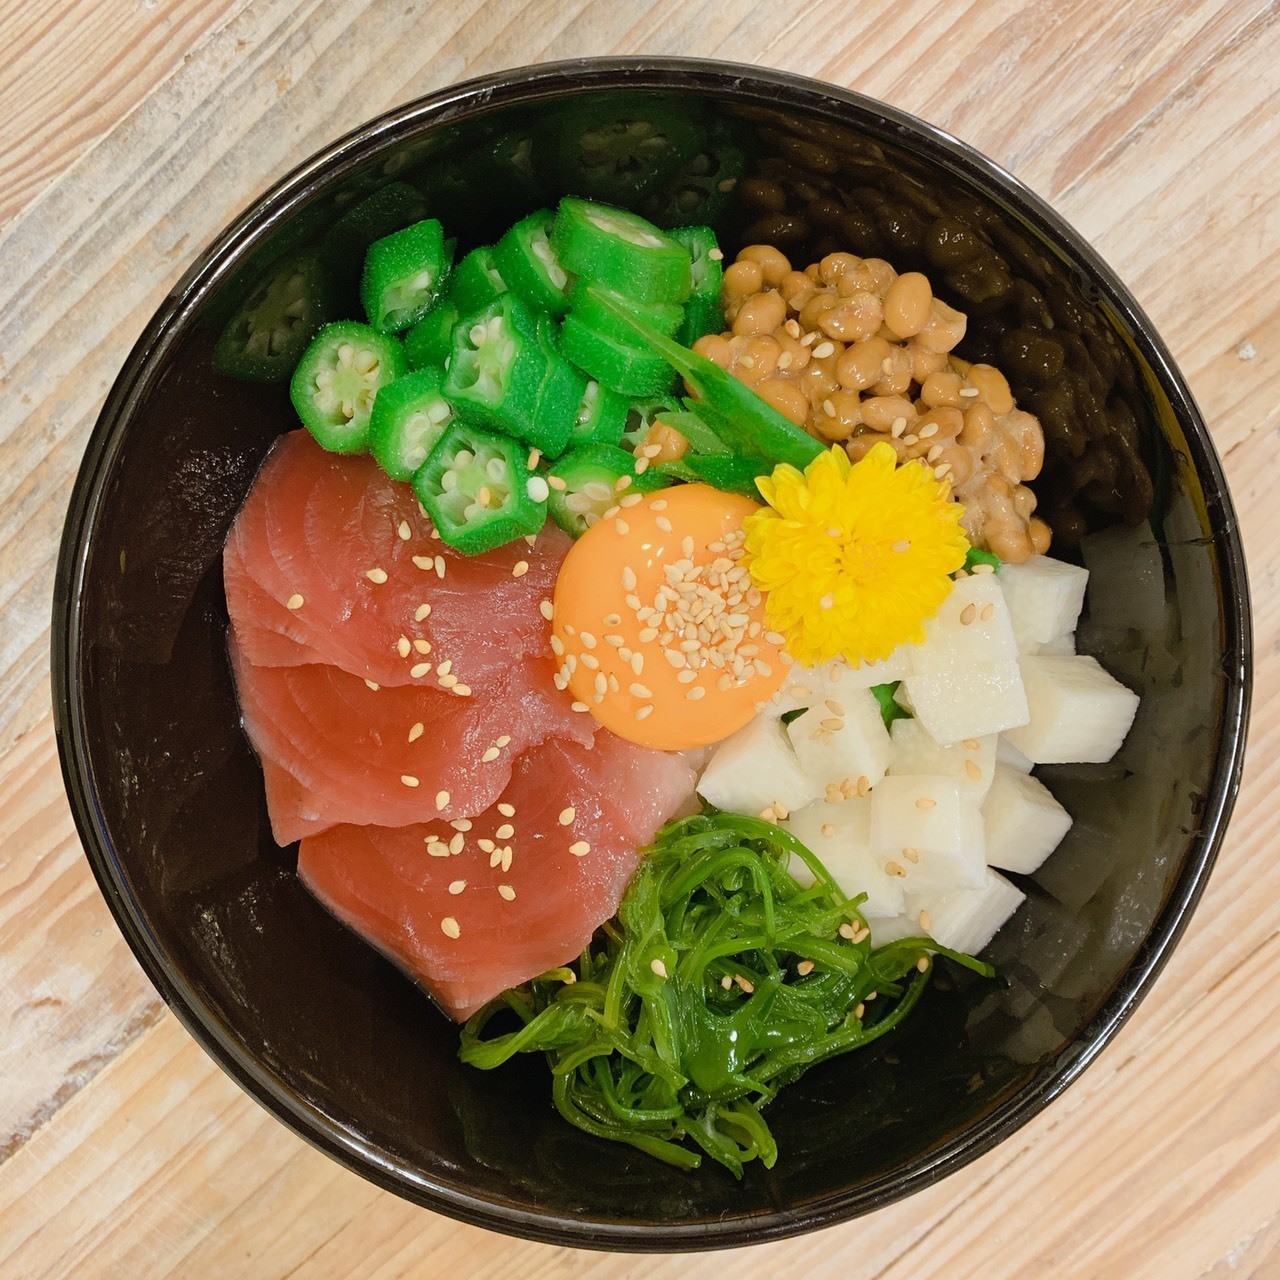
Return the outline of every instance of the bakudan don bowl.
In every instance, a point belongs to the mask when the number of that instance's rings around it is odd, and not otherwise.
[[[55,703],[65,779],[89,861],[125,936],[162,996],[216,1061],[279,1119],[351,1169],[408,1199],[472,1223],[541,1240],[611,1249],[698,1249],[768,1240],[854,1217],[932,1183],[999,1143],[1075,1081],[1152,985],[1201,895],[1238,786],[1250,683],[1248,592],[1236,520],[1207,430],[1166,348],[1124,287],[1081,237],[1006,172],[931,126],[846,90],[756,68],[650,59],[576,62],[515,70],[446,90],[385,115],[330,146],[269,190],[195,261],[146,328],[115,383],[88,445],[65,525],[53,618]],[[227,529],[271,441],[296,424],[284,384],[242,382],[215,372],[210,359],[229,315],[284,254],[314,248],[349,294],[369,239],[435,214],[466,250],[569,191],[624,200],[666,221],[691,208],[715,224],[727,249],[770,240],[801,265],[840,248],[927,272],[938,294],[971,317],[960,355],[995,362],[1046,429],[1048,460],[1037,490],[1060,556],[1084,556],[1093,575],[1078,644],[1143,696],[1138,719],[1116,761],[1041,771],[1076,820],[1064,845],[1024,887],[1029,899],[988,950],[1000,977],[984,981],[945,965],[907,1025],[871,1049],[815,1068],[768,1108],[782,1153],[773,1171],[752,1165],[740,1184],[713,1163],[686,1174],[569,1128],[551,1109],[545,1066],[532,1058],[486,1074],[458,1064],[456,1031],[404,976],[316,905],[294,875],[296,848],[277,849],[268,831],[259,769],[240,728],[228,667],[219,557]],[[586,122],[614,148],[655,132],[696,158],[678,176],[592,167],[575,146]]]

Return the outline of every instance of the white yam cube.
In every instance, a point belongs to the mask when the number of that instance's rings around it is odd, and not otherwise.
[[[902,938],[924,936],[916,915],[909,915],[904,911],[894,916],[886,917],[865,917],[870,933],[871,946],[877,948]]]
[[[837,663],[831,662],[819,667],[802,667],[795,665],[789,667],[787,677],[780,688],[769,700],[758,704],[757,709],[761,715],[777,718],[790,711],[805,709],[829,695],[829,689],[832,683],[831,674]]]
[[[1076,633],[1073,631],[1034,647],[1029,647],[1026,652],[1061,656],[1074,656],[1076,652]]]
[[[994,735],[967,739],[951,746],[939,746],[916,719],[899,719],[892,724],[890,732],[894,756],[887,772],[896,775],[922,774],[952,777],[981,804],[993,780],[998,738]]]
[[[996,758],[997,764],[1006,765],[1020,773],[1029,774],[1034,767],[1033,762],[1009,742],[1007,735],[1002,735],[997,739]]]
[[[1016,658],[1018,652],[1010,613],[998,575],[993,573],[959,578],[935,616],[924,623],[924,643],[910,647],[910,659],[913,671],[962,663],[993,662]]]
[[[918,923],[926,925],[922,931],[943,946],[972,954],[980,953],[1014,913],[1025,897],[1021,890],[994,871],[986,870],[980,887],[927,895],[909,895],[907,899],[908,919],[914,910]]]
[[[901,645],[882,661],[871,663],[863,663],[857,667],[845,664],[843,670],[834,667],[831,673],[834,687],[839,690],[850,688],[869,688],[875,685],[891,683],[901,680],[911,673],[911,651],[915,646]]]
[[[887,867],[891,873],[902,870],[907,893],[981,887],[986,872],[985,839],[980,807],[973,795],[953,778],[938,775],[887,776],[872,792],[870,841],[874,848],[895,851]]]
[[[864,776],[872,787],[884,776],[893,755],[892,744],[876,699],[868,689],[850,688],[837,696],[829,696],[811,706],[786,727],[800,767],[818,784],[820,796],[828,784],[839,784],[847,778],[855,782]]]
[[[698,784],[698,791],[707,802],[721,809],[754,816],[777,802],[789,810],[794,810],[824,796],[824,787],[805,772],[796,757],[784,727],[772,718],[757,715],[741,729],[717,746]]]
[[[937,743],[950,746],[967,738],[979,738],[1027,724],[1029,712],[1019,665],[1015,659],[991,662],[943,665],[924,671],[919,670],[902,682],[913,712]]]
[[[994,780],[983,807],[988,865],[1005,870],[1025,874],[1033,874],[1059,844],[1073,823],[1071,817],[1039,780],[1005,765],[997,765]]]
[[[997,574],[1009,612],[1012,626],[1019,652],[1035,652],[1037,647],[1051,642],[1073,631],[1082,608],[1088,576],[1087,570],[1043,555],[1037,555],[1024,563],[1002,565]]]
[[[1017,648],[1009,611],[996,573],[959,578],[937,615],[925,623],[925,641],[911,650],[912,674],[902,681],[916,715],[939,744],[950,745],[969,737],[983,737],[1027,722],[1027,709],[1017,666]]]
[[[851,897],[865,892],[867,898],[861,909],[864,915],[894,916],[902,911],[904,899],[903,880],[884,871],[887,854],[874,852],[870,838],[870,799],[854,797],[839,804],[815,803],[792,813],[786,825],[790,832],[823,862],[844,893]],[[792,858],[790,872],[805,887],[815,882],[803,860]]]
[[[1027,725],[1009,730],[1008,741],[1034,763],[1099,763],[1111,759],[1123,741],[1134,719],[1140,699],[1108,674],[1091,656],[1027,655],[1020,662],[1030,715]]]

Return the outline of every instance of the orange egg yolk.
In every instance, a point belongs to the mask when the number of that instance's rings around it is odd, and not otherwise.
[[[551,643],[560,667],[555,681],[607,728],[634,743],[667,750],[689,749],[721,741],[746,723],[783,683],[786,661],[781,636],[766,630],[762,597],[741,561],[744,519],[759,507],[749,499],[697,483],[664,489],[645,496],[589,529],[570,550],[557,577]]]

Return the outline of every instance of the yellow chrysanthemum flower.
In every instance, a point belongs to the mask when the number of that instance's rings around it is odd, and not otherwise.
[[[855,465],[838,445],[814,460],[802,472],[785,463],[756,483],[768,505],[745,520],[745,557],[755,584],[764,592],[768,623],[785,637],[787,650],[801,665],[816,665],[841,655],[853,664],[886,658],[901,643],[923,640],[922,622],[935,614],[954,585],[950,576],[963,565],[969,545],[959,523],[964,510],[949,498],[949,482],[937,480],[924,462],[912,461],[899,467],[893,447],[879,442]]]

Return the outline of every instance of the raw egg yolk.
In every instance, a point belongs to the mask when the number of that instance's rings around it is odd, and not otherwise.
[[[665,750],[689,749],[721,741],[750,720],[783,683],[786,661],[781,636],[766,629],[762,597],[741,561],[744,519],[759,507],[749,499],[700,484],[675,486],[640,497],[590,528],[571,549],[558,574],[553,606],[552,646],[560,666],[555,683],[571,692],[579,709],[588,709],[602,725],[632,742]]]

